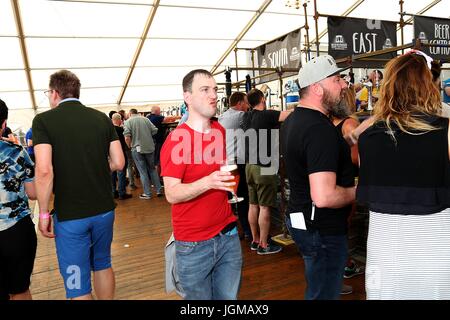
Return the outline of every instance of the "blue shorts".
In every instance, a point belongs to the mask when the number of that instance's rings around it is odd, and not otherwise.
[[[73,298],[83,296],[91,293],[91,271],[99,271],[107,269],[111,267],[111,245],[113,236],[114,210],[91,217],[82,219],[71,220],[60,222],[57,219],[57,212],[54,216],[54,228],[56,249],[60,272],[64,280],[64,284],[67,298]]]

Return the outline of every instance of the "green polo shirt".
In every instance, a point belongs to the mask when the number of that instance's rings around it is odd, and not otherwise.
[[[115,206],[113,199],[111,183],[111,175],[108,160],[110,142],[119,139],[110,119],[103,113],[83,105],[77,100],[69,100],[63,102],[54,109],[39,114],[34,118],[32,127],[33,133],[33,145],[50,144],[52,148],[52,160],[54,176],[53,190],[55,195],[54,205],[59,221],[79,219],[89,217],[112,210]]]

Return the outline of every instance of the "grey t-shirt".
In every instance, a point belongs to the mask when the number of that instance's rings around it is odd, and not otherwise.
[[[244,142],[243,138],[243,134],[239,134],[240,125],[244,112],[230,108],[218,117],[219,123],[226,129],[227,159],[231,159],[242,158],[241,161],[239,159],[237,163],[245,163],[245,159],[244,155],[241,151]]]
[[[154,124],[151,121],[145,117],[137,115],[132,115],[124,124],[124,137],[131,136],[131,149],[144,154],[153,153],[155,149],[154,141],[152,136],[156,134],[158,130]]]

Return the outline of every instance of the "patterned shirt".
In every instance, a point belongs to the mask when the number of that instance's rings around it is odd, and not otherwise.
[[[450,103],[450,95],[447,95],[444,90],[443,95],[443,102],[448,103]],[[443,81],[443,87],[445,91],[445,88],[450,87],[450,78],[448,79]]]
[[[25,191],[24,182],[31,182],[34,178],[34,165],[26,151],[20,146],[4,141],[0,141],[0,232],[10,228],[23,218],[30,214],[28,202],[28,198]]]

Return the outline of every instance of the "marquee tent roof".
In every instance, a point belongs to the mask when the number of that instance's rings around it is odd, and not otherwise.
[[[0,0],[0,98],[6,101],[10,109],[44,110],[50,106],[42,91],[47,89],[49,75],[59,69],[70,69],[78,75],[82,83],[81,101],[91,106],[119,105],[123,106],[156,103],[174,103],[182,100],[181,83],[182,78],[190,69],[199,68],[215,71],[223,70],[227,66],[235,66],[235,48],[254,48],[304,25],[305,21],[303,7],[295,8],[295,1],[272,0],[99,0]],[[317,0],[317,9],[320,14],[400,21],[399,0]],[[404,0],[404,12],[429,16],[449,18],[450,0]],[[307,4],[309,31],[311,42],[315,41],[314,5],[312,0]],[[327,45],[326,18],[321,16],[318,23],[321,45]],[[249,65],[246,50],[237,50],[239,67]],[[405,28],[405,42],[412,42],[412,26],[408,24]],[[217,76],[217,82],[225,82],[224,75]],[[244,79],[246,72],[240,72],[239,79]],[[288,1],[294,7],[286,7]]]

